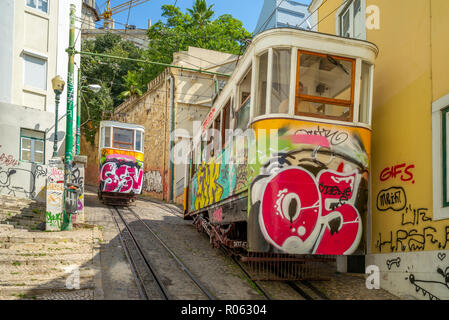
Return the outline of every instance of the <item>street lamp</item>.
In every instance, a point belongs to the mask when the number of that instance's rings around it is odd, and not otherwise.
[[[60,100],[60,96],[64,89],[65,83],[63,79],[58,75],[52,79],[52,86],[56,96],[55,97],[56,106],[55,107],[55,133],[54,138],[53,153],[53,157],[57,157],[58,156],[57,151],[57,146],[58,138],[57,140],[58,130],[58,109]]]
[[[101,90],[101,86],[97,84],[91,84],[87,86],[89,89],[95,93],[97,93]]]

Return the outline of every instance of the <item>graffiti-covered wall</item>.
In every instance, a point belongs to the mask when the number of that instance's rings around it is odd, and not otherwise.
[[[257,144],[266,148],[257,147],[258,159],[250,164],[249,169],[251,185],[249,203],[248,244],[251,250],[268,251],[273,248],[285,253],[306,254],[332,254],[343,255],[364,253],[366,245],[365,235],[367,215],[370,144],[370,130],[363,128],[293,120],[271,119],[254,123]],[[271,129],[276,131],[278,136],[277,141],[269,141]]]

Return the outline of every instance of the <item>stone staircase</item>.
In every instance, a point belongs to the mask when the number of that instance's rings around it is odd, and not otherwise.
[[[102,294],[101,283],[101,270],[99,260],[99,244],[102,238],[101,231],[95,227],[75,229],[71,231],[57,232],[42,232],[18,229],[12,225],[0,224],[0,300],[33,299],[57,299],[70,300],[101,299]],[[69,281],[77,277],[80,281]]]
[[[36,230],[38,225],[43,222],[45,222],[45,210],[46,206],[45,203],[41,203],[34,200],[24,199],[12,197],[10,196],[0,195],[0,224],[10,225],[18,229],[23,229]]]

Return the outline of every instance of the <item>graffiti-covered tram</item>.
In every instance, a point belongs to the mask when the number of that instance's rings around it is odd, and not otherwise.
[[[227,247],[236,252],[245,252],[247,258],[256,254],[299,255],[362,255],[366,250],[365,231],[368,208],[372,94],[374,62],[379,50],[373,43],[313,32],[287,28],[267,30],[255,37],[214,104],[201,129],[194,138],[190,159],[190,170],[186,175],[185,215],[194,219],[198,229],[208,232],[213,244]]]
[[[100,124],[99,151],[99,178],[98,195],[100,200],[107,204],[128,204],[136,199],[137,195],[141,194],[143,179],[144,141],[145,132],[144,127],[139,125],[112,121],[102,121]]]

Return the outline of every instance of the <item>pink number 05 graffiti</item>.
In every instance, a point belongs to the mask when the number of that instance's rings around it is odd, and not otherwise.
[[[107,192],[111,192],[130,193],[131,191],[138,194],[141,192],[142,186],[143,174],[143,170],[135,166],[130,166],[125,164],[119,165],[114,162],[107,162],[102,166],[100,176],[101,180],[104,182],[103,191]]]
[[[355,200],[358,183],[358,176],[356,172],[349,173],[341,173],[330,170],[322,170],[316,178],[306,170],[299,168],[288,168],[281,170],[268,181],[264,190],[260,209],[259,220],[262,232],[267,241],[279,249],[291,253],[338,254],[350,254],[355,251],[361,239],[362,227],[360,216],[357,210],[353,205]]]

